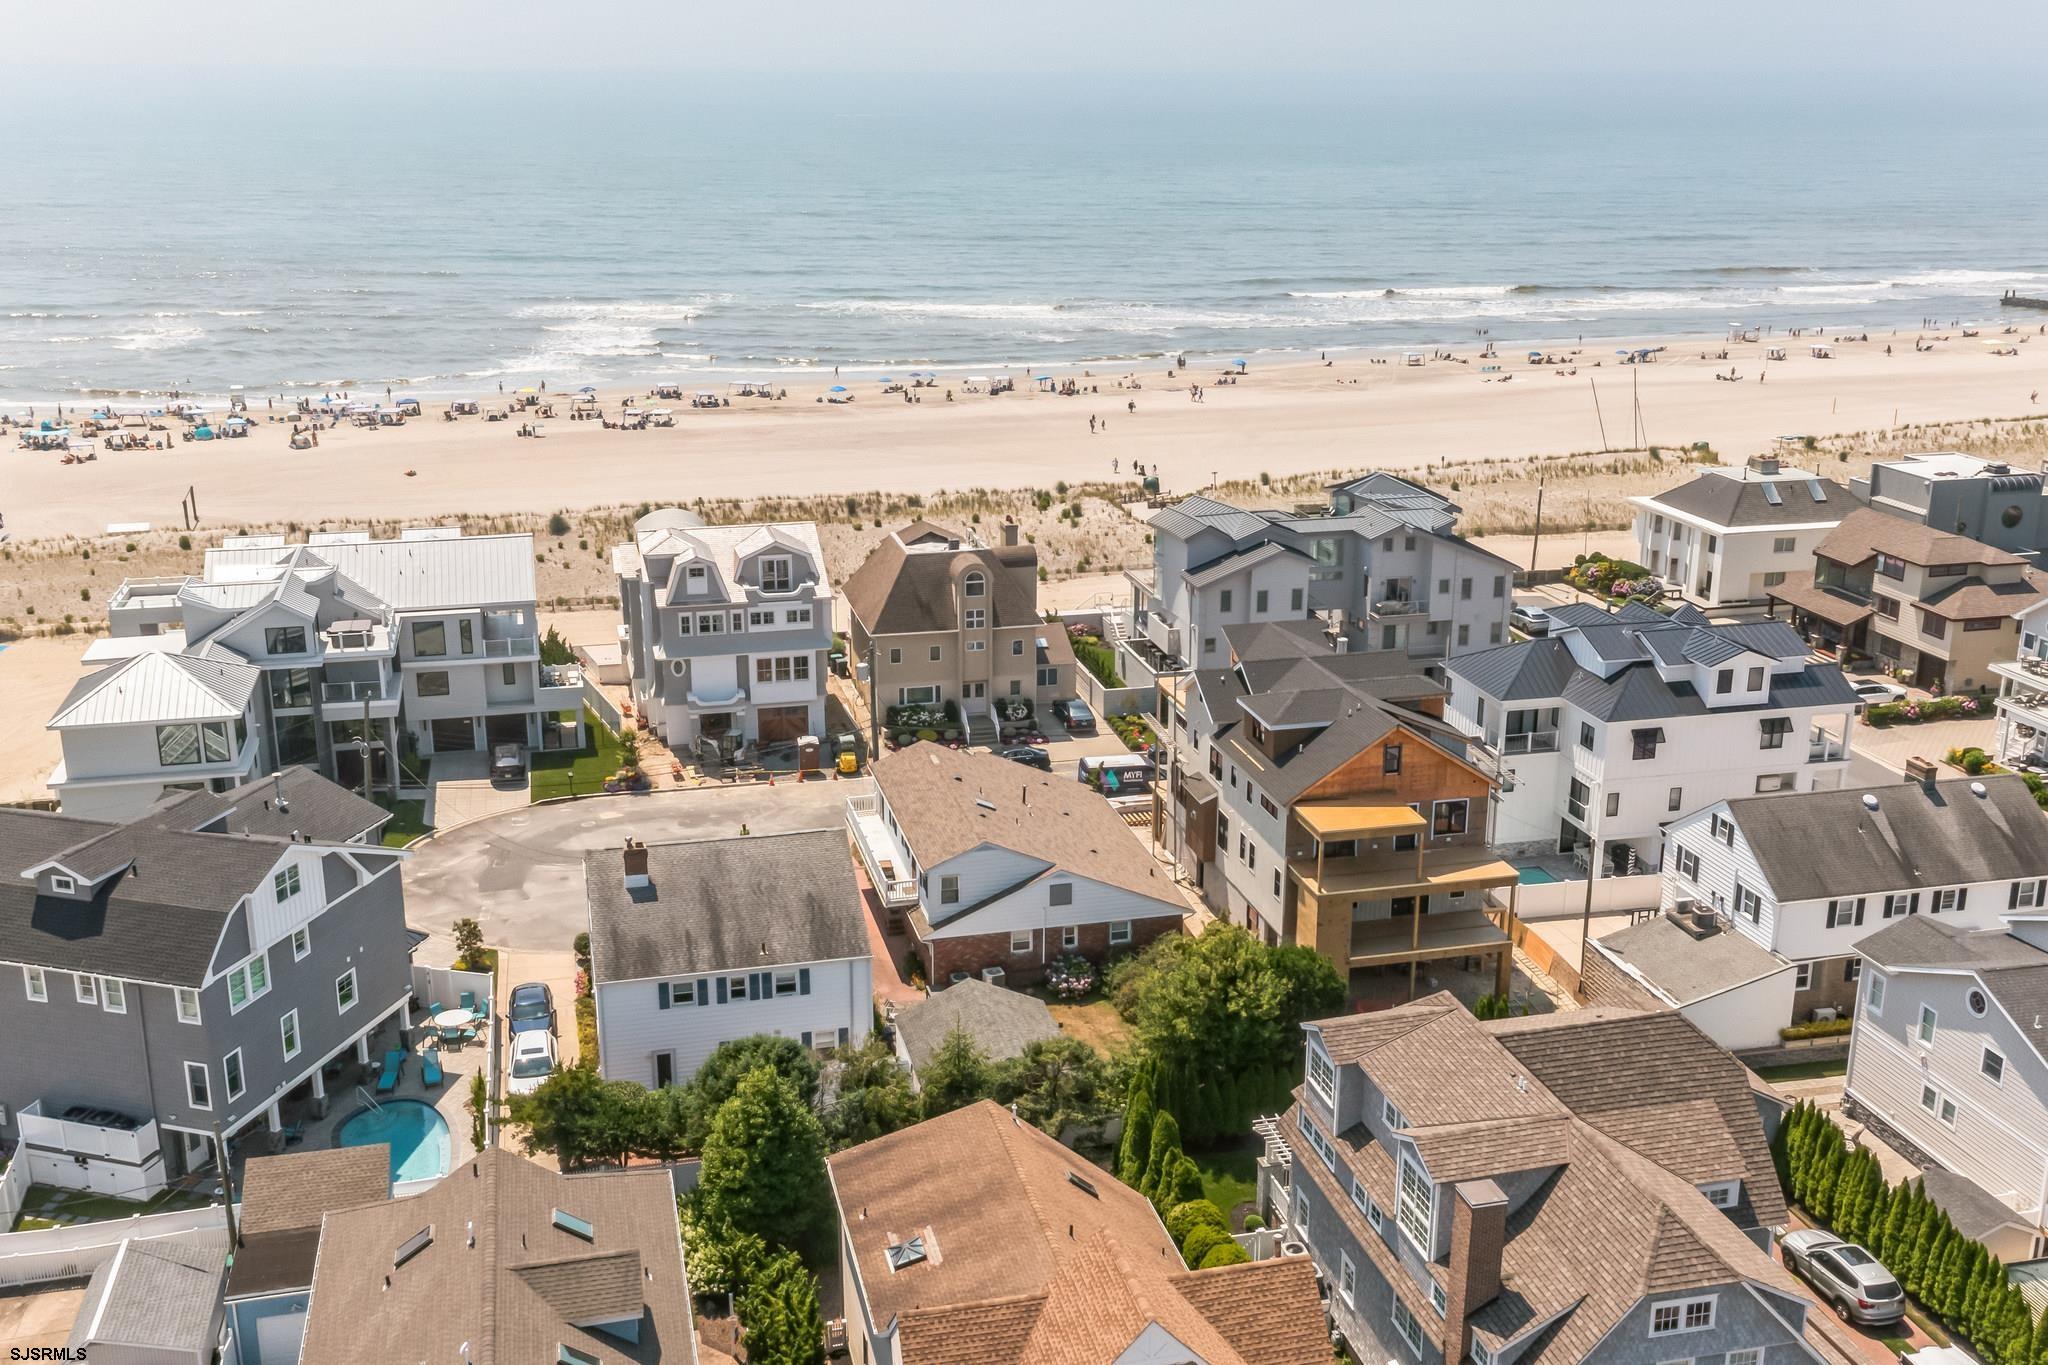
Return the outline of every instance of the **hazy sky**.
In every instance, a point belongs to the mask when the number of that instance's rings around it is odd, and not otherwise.
[[[51,72],[88,100],[92,88],[75,83],[94,69],[149,63],[161,72],[160,96],[174,100],[245,75],[301,66],[329,76],[348,70],[483,72],[565,69],[597,74],[655,70],[706,76],[788,73],[1079,76],[1108,80],[1227,74],[1253,82],[1309,75],[1402,87],[1419,73],[1457,73],[1477,83],[1538,73],[1653,90],[1667,78],[1729,77],[1728,100],[1802,102],[1873,93],[1858,81],[1884,81],[1890,93],[1939,100],[1956,87],[2013,78],[2038,118],[2038,59],[2048,48],[2048,5],[2035,0],[1634,0],[1455,0],[1451,3],[1372,0],[1027,0],[1021,3],[785,0],[781,3],[678,3],[674,0],[607,0],[578,4],[516,0],[365,0],[343,6],[281,0],[0,0],[12,72]],[[1616,111],[1618,117],[1643,117],[1655,107]],[[1468,85],[1456,97],[1484,97]]]

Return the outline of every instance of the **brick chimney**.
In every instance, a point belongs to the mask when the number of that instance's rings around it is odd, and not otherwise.
[[[624,885],[629,889],[645,888],[650,885],[649,866],[649,856],[645,843],[629,837],[625,841],[623,855]]]
[[[1013,517],[1006,515],[1001,529],[1002,545],[1008,547],[1016,547],[1019,543],[1019,527]]]
[[[1462,1361],[1467,1355],[1466,1327],[1471,1315],[1500,1293],[1507,1206],[1506,1196],[1492,1180],[1463,1181],[1455,1186],[1448,1265],[1447,1307],[1444,1329],[1447,1361]]]

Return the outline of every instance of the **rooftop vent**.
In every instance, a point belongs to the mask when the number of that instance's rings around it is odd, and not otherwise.
[[[594,1224],[559,1208],[552,1210],[551,1223],[555,1227],[587,1242],[594,1242]]]
[[[1969,789],[1973,795],[1980,799],[1984,799],[1987,795],[1987,787],[1980,781],[1973,781],[1970,785]]]
[[[891,1243],[884,1248],[891,1272],[899,1271],[925,1260],[927,1255],[925,1241],[922,1236],[913,1236],[901,1244]]]
[[[1875,794],[1866,792],[1862,797],[1862,803],[1867,810],[1874,812],[1879,809],[1879,800]]]
[[[410,1237],[397,1248],[393,1260],[393,1269],[401,1267],[428,1247],[433,1242],[433,1229],[431,1224]]]

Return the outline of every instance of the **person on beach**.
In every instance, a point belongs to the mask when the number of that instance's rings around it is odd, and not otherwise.
[[[1089,428],[1092,435],[1097,433],[1097,419],[1092,414],[1089,418]]]

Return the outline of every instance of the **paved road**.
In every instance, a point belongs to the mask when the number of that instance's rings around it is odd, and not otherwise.
[[[520,950],[563,952],[588,924],[581,857],[586,850],[620,846],[628,835],[651,842],[739,835],[743,827],[763,833],[841,826],[845,799],[872,789],[867,778],[741,787],[708,787],[636,796],[600,797],[524,808],[474,823],[419,845],[405,868],[408,922],[452,951],[451,927],[455,919],[469,915],[479,920],[487,945]]]

